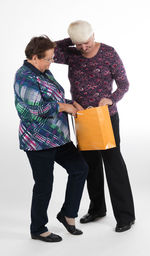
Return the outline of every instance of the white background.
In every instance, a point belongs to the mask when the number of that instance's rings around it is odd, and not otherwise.
[[[150,81],[149,77],[150,71],[150,36],[150,8],[149,1],[129,0],[124,1],[114,0],[78,0],[74,1],[64,0],[0,0],[0,28],[1,33],[0,48],[1,65],[0,70],[0,107],[1,111],[0,120],[0,152],[0,208],[0,247],[1,255],[11,255],[15,256],[28,255],[100,255],[104,256],[115,255],[147,255],[150,251],[148,246],[150,225],[149,215],[150,209],[149,201],[150,190],[149,186],[150,156],[150,136],[149,105]],[[67,37],[67,28],[69,23],[78,19],[88,20],[94,28],[96,40],[112,46],[117,50],[124,63],[130,83],[130,90],[118,104],[118,108],[121,121],[121,147],[128,169],[134,195],[137,221],[135,226],[130,231],[120,234],[114,233],[115,221],[111,207],[108,191],[106,185],[106,194],[108,213],[107,217],[97,222],[86,225],[79,224],[79,218],[76,225],[84,230],[83,237],[74,237],[67,233],[61,225],[56,221],[55,217],[63,202],[65,187],[67,176],[62,168],[56,165],[55,172],[54,188],[48,213],[50,220],[48,226],[51,231],[62,235],[63,242],[56,244],[45,244],[41,242],[31,240],[29,233],[31,192],[33,183],[30,166],[24,152],[19,150],[18,135],[19,120],[14,105],[13,81],[16,70],[21,66],[25,58],[24,50],[31,37],[46,34],[53,40],[58,40]],[[66,97],[70,99],[69,86],[67,75],[67,65],[52,64],[51,69],[55,77],[66,90]],[[79,213],[79,217],[86,213],[89,202],[86,187],[85,188]]]

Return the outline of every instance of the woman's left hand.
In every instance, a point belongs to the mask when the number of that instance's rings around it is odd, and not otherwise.
[[[84,110],[84,109],[80,104],[75,101],[74,100],[73,105],[77,110],[78,111]]]

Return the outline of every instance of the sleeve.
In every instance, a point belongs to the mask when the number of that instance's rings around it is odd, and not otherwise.
[[[73,100],[65,99],[65,102],[68,104],[73,104]]]
[[[116,83],[117,87],[117,88],[112,94],[109,98],[115,103],[122,99],[122,98],[127,91],[128,91],[129,87],[129,82],[127,78],[126,72],[122,61],[119,56],[115,50],[114,48],[113,51],[111,67],[111,70],[112,76]]]
[[[45,101],[44,100],[37,85],[37,83],[35,87],[35,83],[33,80],[29,82],[27,78],[22,78],[24,77],[17,79],[16,77],[14,85],[15,95],[15,102],[16,108],[21,119],[34,119],[34,117],[52,117],[58,113],[59,111],[59,105],[57,102],[53,101],[49,102]]]
[[[54,52],[54,62],[57,63],[64,64],[68,64],[69,52],[69,47],[72,46],[73,46],[73,44],[70,38],[68,38],[63,40],[57,41],[56,42],[56,46]]]

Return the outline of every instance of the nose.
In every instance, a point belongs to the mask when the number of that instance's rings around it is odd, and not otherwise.
[[[86,51],[84,50],[86,50],[86,45],[84,44],[82,44],[82,50]]]

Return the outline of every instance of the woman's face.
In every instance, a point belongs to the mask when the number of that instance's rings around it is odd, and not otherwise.
[[[92,51],[94,48],[95,44],[94,39],[94,35],[92,35],[87,42],[81,43],[76,44],[76,46],[77,50],[78,50],[83,54],[87,54],[91,52],[92,52]]]
[[[37,55],[33,56],[34,66],[42,72],[43,72],[48,69],[49,69],[50,65],[53,61],[54,53],[54,49],[48,49],[50,50],[46,50],[45,53],[45,57],[41,59],[40,59],[36,56]]]

